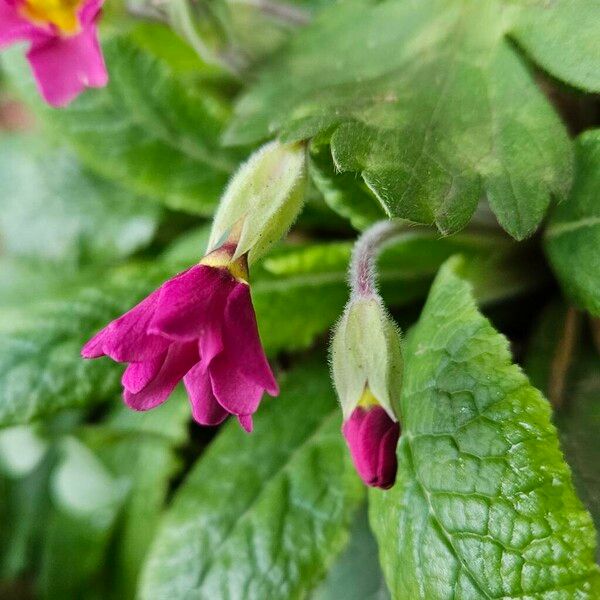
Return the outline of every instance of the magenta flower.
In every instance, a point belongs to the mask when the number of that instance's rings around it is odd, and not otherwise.
[[[105,327],[82,348],[83,358],[95,358],[106,355],[116,361],[129,363],[123,375],[124,401],[135,410],[150,410],[165,401],[182,378],[188,394],[194,419],[202,425],[218,425],[230,414],[236,415],[242,427],[248,431],[252,430],[252,415],[258,409],[264,390],[273,396],[278,395],[278,387],[261,345],[247,279],[248,275],[245,256],[231,263],[235,245],[226,245],[206,256],[201,263],[167,281],[134,308]]]
[[[378,405],[372,405],[365,408],[359,406],[352,413],[349,419],[343,424],[342,431],[348,446],[356,469],[360,477],[367,485],[384,489],[389,489],[395,482],[397,467],[396,449],[400,433],[399,423],[393,421],[382,407]]]
[[[27,56],[41,94],[47,103],[57,107],[66,105],[86,87],[101,87],[106,85],[108,77],[97,36],[96,22],[100,14],[103,0],[0,0],[0,48],[22,41],[31,42]]]

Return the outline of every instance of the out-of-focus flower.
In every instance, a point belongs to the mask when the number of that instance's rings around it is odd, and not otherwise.
[[[129,363],[122,379],[125,403],[135,410],[148,410],[164,402],[182,378],[187,389],[194,419],[202,425],[218,425],[230,414],[236,415],[242,427],[248,431],[252,431],[252,415],[258,409],[264,390],[273,396],[278,395],[278,387],[261,345],[249,287],[246,255],[233,260],[236,244],[227,243],[205,256],[199,264],[169,280],[126,314],[112,322],[89,341],[82,350],[83,358],[95,358],[106,355],[117,361]]]
[[[30,42],[27,58],[31,66],[41,95],[50,105],[58,107],[68,104],[86,87],[101,87],[107,84],[108,77],[97,35],[97,22],[104,0],[0,0],[0,48],[22,41]]]

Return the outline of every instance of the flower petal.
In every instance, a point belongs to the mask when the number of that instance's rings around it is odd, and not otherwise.
[[[258,409],[263,393],[263,387],[249,380],[233,367],[226,355],[222,353],[215,358],[208,367],[214,395],[221,406],[231,413],[237,415],[251,415]]]
[[[167,351],[147,361],[141,362],[131,362],[123,373],[122,384],[125,389],[131,393],[136,394],[143,390],[159,373],[167,355]]]
[[[0,49],[14,43],[29,40],[46,39],[49,35],[25,19],[19,13],[16,4],[9,3],[4,0],[0,0]]]
[[[226,269],[215,268],[204,265],[196,265],[187,271],[165,283],[162,287],[156,313],[152,322],[151,331],[182,341],[187,341],[201,337],[208,323],[222,320],[223,309],[226,299],[236,282]]]
[[[226,306],[224,334],[225,351],[231,364],[248,379],[264,389],[272,396],[278,395],[279,389],[262,347],[250,294],[249,286],[243,283],[238,283],[230,295]]]
[[[229,414],[217,401],[212,391],[210,378],[204,367],[203,363],[198,363],[185,375],[184,382],[192,408],[192,413],[195,421],[202,425],[210,425],[212,426],[220,424]]]
[[[104,0],[88,0],[83,3],[79,10],[79,21],[82,27],[85,27],[95,20],[101,10]]]
[[[253,419],[252,415],[238,415],[238,420],[241,426],[246,432],[251,433],[253,430]]]
[[[95,358],[104,354],[119,362],[143,362],[153,358],[166,351],[172,342],[165,338],[147,332],[155,311],[160,290],[156,290],[132,309],[111,323],[92,338],[82,349],[82,355],[86,358]]]
[[[86,87],[102,87],[107,84],[108,76],[100,47],[98,41],[95,23],[91,23],[85,27],[80,34],[70,37],[55,36],[41,42],[34,42],[27,55],[39,88],[44,99],[53,106],[59,107],[67,104],[77,96]]]
[[[350,451],[356,469],[360,477],[367,485],[384,489],[390,488],[395,480],[397,468],[396,448],[400,433],[399,423],[393,421],[382,407],[378,405],[366,409],[359,407],[354,410],[348,420],[343,424],[342,431]]]
[[[123,397],[126,404],[135,410],[143,411],[151,409],[159,405],[166,400],[179,382],[198,360],[198,354],[196,344],[172,344],[169,348],[167,355],[156,377],[138,393],[133,393],[125,389]]]

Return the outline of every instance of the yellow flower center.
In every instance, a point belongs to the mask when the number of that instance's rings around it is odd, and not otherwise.
[[[50,25],[54,25],[62,32],[66,34],[74,34],[78,32],[80,27],[78,16],[78,10],[81,4],[82,0],[25,0],[21,8],[22,15],[35,24]]]
[[[366,387],[359,401],[358,405],[364,408],[368,408],[375,405],[380,405],[377,399],[372,393],[368,387]]]
[[[243,283],[248,283],[249,279],[249,274],[247,260],[246,256],[242,256],[233,262],[231,259],[235,250],[235,246],[225,244],[202,258],[199,264],[217,268],[226,268],[234,278]]]

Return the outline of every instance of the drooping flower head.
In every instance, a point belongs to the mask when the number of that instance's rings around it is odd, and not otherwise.
[[[397,467],[396,448],[400,434],[400,427],[398,422],[391,419],[367,388],[364,393],[360,403],[352,412],[349,418],[343,424],[342,431],[350,451],[356,469],[360,477],[367,485],[384,489],[390,488],[395,482]]]
[[[342,408],[344,420],[342,430],[358,473],[367,485],[386,489],[392,486],[395,480],[397,467],[396,448],[400,433],[397,415],[402,375],[402,360],[398,330],[386,312],[379,297],[375,297],[359,298],[350,302],[338,324],[333,338],[331,359],[333,379]]]
[[[384,246],[404,232],[401,222],[381,221],[365,231],[355,244],[349,274],[350,298],[334,332],[331,347],[331,362],[333,381],[344,414],[342,430],[357,472],[367,485],[387,489],[395,483],[397,467],[396,449],[400,434],[399,416],[403,366],[400,332],[393,320],[388,314],[376,287],[376,259]]]
[[[108,325],[89,341],[82,350],[83,358],[95,358],[106,355],[116,361],[129,363],[122,378],[125,403],[135,410],[146,410],[156,407],[167,399],[182,378],[190,400],[194,420],[203,425],[218,425],[230,414],[235,415],[244,429],[252,431],[252,415],[257,410],[264,391],[273,396],[278,395],[278,387],[261,345],[249,288],[246,256],[233,260],[236,244],[227,243],[205,256],[200,263],[166,282],[134,308]]]
[[[41,94],[48,103],[57,107],[66,105],[86,87],[101,87],[107,84],[108,77],[103,57],[98,41],[96,25],[104,0],[0,0],[0,49],[17,42],[28,41],[30,45],[27,56]]]

